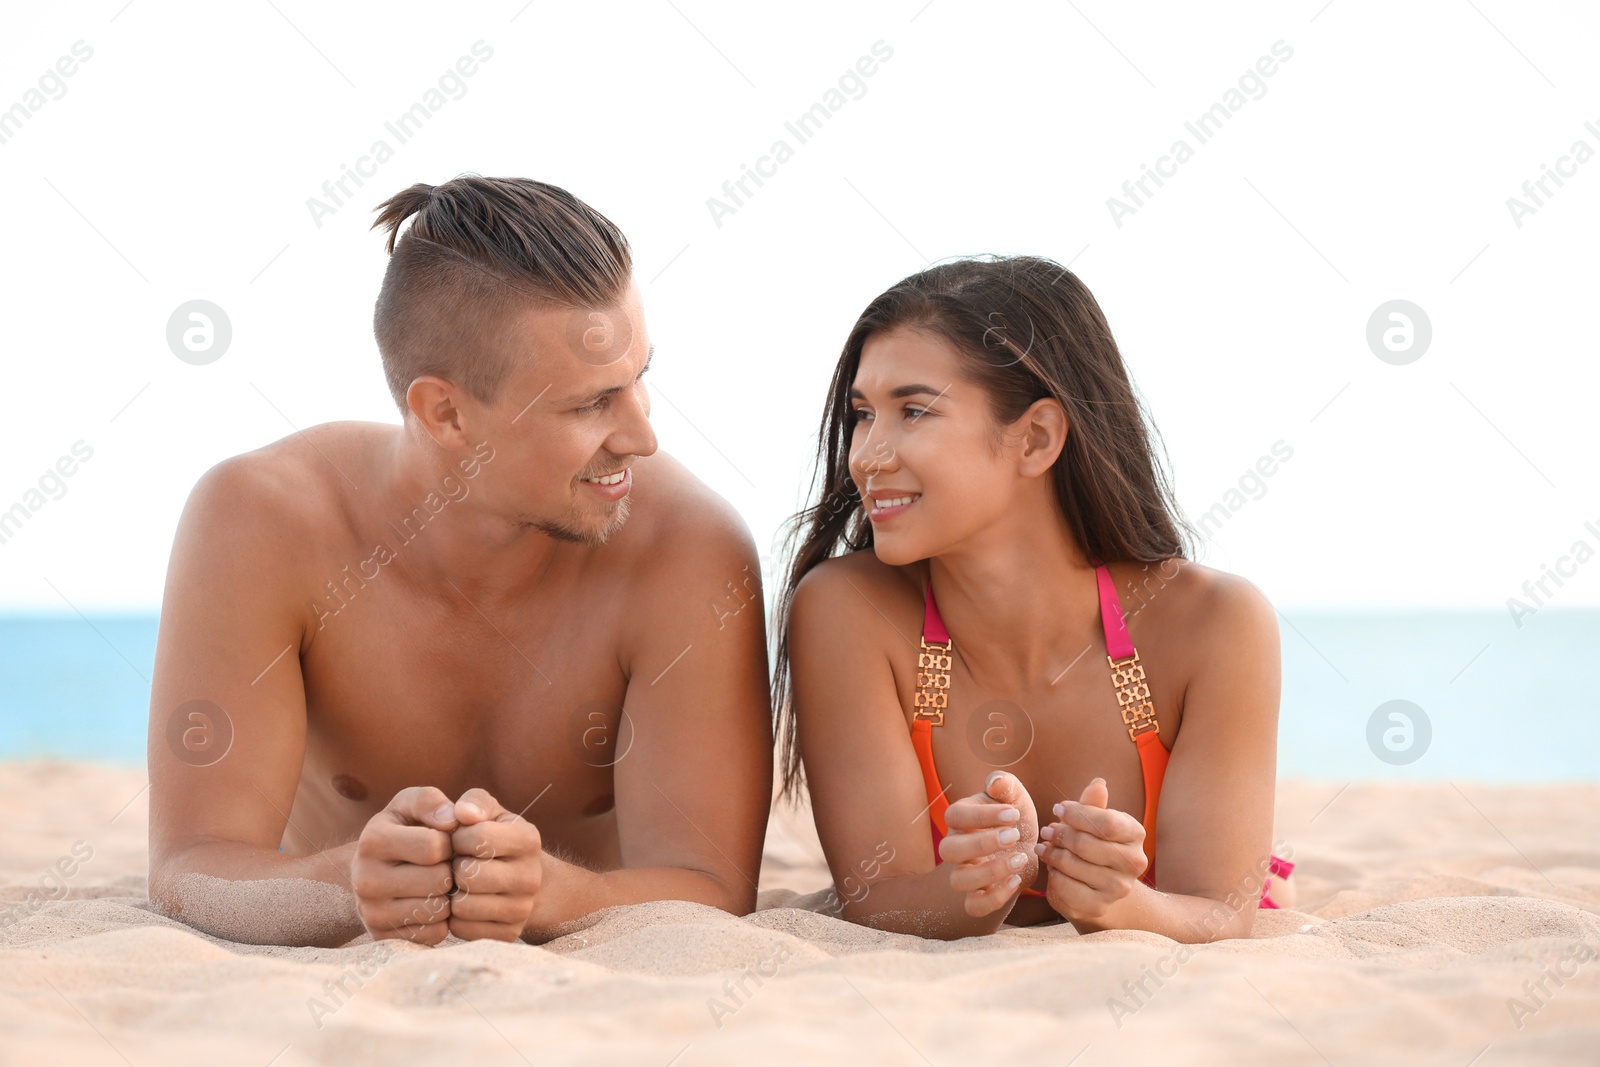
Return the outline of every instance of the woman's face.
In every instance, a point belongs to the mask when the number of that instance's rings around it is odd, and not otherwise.
[[[874,334],[866,341],[850,394],[854,422],[850,440],[850,471],[872,524],[876,555],[887,564],[900,565],[939,554],[1005,517],[1019,478],[1010,443],[994,444],[995,429],[987,395],[960,371],[961,356],[946,340],[918,330],[899,328]]]

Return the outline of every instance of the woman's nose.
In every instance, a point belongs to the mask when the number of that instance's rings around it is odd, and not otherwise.
[[[879,436],[869,431],[867,439],[853,451],[851,458],[851,466],[861,480],[865,481],[876,473],[895,469],[898,465],[897,453],[891,444]]]

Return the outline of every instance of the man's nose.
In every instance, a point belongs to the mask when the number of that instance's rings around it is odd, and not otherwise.
[[[650,456],[658,449],[657,439],[649,420],[649,410],[648,387],[641,382],[634,389],[624,391],[628,398],[624,404],[623,418],[606,446],[613,453],[619,455]]]

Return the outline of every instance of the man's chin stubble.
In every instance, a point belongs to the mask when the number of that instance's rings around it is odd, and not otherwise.
[[[630,498],[624,497],[618,503],[614,513],[600,530],[578,528],[562,523],[523,521],[520,525],[538,530],[559,541],[594,546],[604,544],[626,522],[629,512]]]

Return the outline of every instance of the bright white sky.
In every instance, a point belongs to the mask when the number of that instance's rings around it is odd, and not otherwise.
[[[657,356],[651,375],[659,440],[740,509],[763,549],[799,501],[829,375],[854,316],[878,291],[936,258],[984,252],[1031,252],[1068,262],[1099,299],[1167,444],[1182,505],[1197,518],[1281,439],[1294,455],[1216,534],[1204,561],[1251,577],[1279,606],[1498,607],[1581,540],[1600,549],[1594,454],[1596,238],[1600,192],[1600,71],[1592,61],[1600,13],[1577,5],[1358,2],[1212,5],[811,3],[789,9],[694,0],[597,6],[548,3],[325,5],[296,0],[240,5],[105,2],[18,7],[0,39],[0,107],[40,105],[0,146],[7,408],[0,460],[0,510],[12,507],[79,440],[94,453],[0,550],[0,609],[154,609],[175,523],[192,482],[213,463],[310,425],[342,419],[395,421],[369,326],[385,258],[369,209],[399,188],[470,172],[534,177],[566,187],[616,221],[631,238]],[[210,366],[181,363],[165,343],[168,316],[194,298],[222,306],[234,329],[230,349]],[[1369,316],[1395,298],[1420,305],[1433,324],[1429,350],[1407,366],[1380,362],[1365,342]],[[481,40],[492,53],[406,144],[385,130]],[[893,52],[806,144],[785,130],[880,41]],[[347,204],[315,225],[305,202],[383,138],[395,151]],[[795,153],[719,228],[706,201],[783,138]],[[1211,139],[1202,143],[1184,125],[1219,103],[1278,41],[1291,50]],[[1194,152],[1119,228],[1106,203],[1182,138]],[[1567,608],[1600,603],[1600,558],[1578,567],[1554,599]],[[1565,183],[1517,225],[1506,203],[1549,165]],[[81,40],[93,55],[36,98],[27,94]]]

